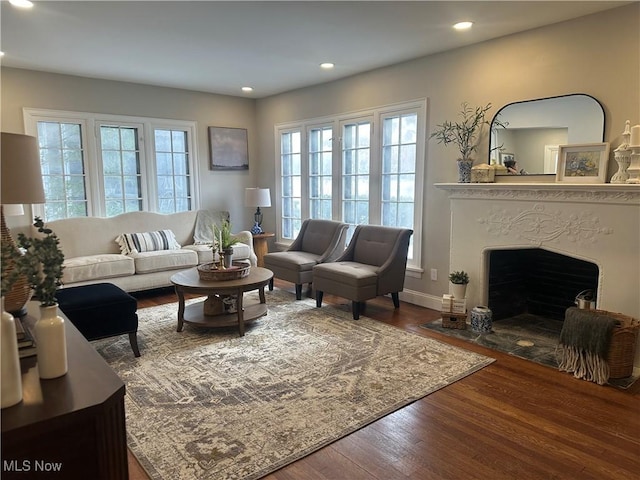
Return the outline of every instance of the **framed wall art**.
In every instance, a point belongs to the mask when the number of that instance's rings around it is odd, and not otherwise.
[[[558,166],[556,174],[556,182],[579,183],[605,183],[606,179],[610,145],[607,141],[600,143],[579,144],[567,145],[560,145],[558,151]]]
[[[212,170],[248,170],[249,166],[248,161],[248,140],[247,129],[226,127],[209,127],[210,159],[209,168]]]

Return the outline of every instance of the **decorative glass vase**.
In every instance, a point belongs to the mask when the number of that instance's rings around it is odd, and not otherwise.
[[[36,342],[37,360],[40,379],[50,379],[59,377],[67,373],[67,355],[64,319],[58,315],[58,305],[51,306],[40,306],[40,317],[35,324],[34,331]]]
[[[471,183],[471,171],[473,164],[473,160],[469,159],[457,159],[458,169],[458,183]]]
[[[2,316],[1,321],[1,408],[9,407],[17,404],[22,400],[22,383],[15,322],[14,317],[4,310],[5,306],[5,300],[2,296],[1,301]]]

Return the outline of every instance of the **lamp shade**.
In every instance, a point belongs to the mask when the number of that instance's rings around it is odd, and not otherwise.
[[[0,192],[2,204],[25,204],[44,203],[45,200],[37,139],[32,136],[20,134],[2,132],[0,141],[1,151],[0,161],[1,167],[1,188]]]
[[[271,207],[270,188],[245,188],[245,206],[250,207]]]

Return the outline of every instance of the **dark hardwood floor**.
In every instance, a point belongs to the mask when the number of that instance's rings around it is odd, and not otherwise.
[[[420,328],[420,324],[439,318],[439,312],[404,303],[395,311],[390,298],[379,298],[367,303],[365,315],[420,335],[433,338],[495,358],[496,362],[478,372],[405,407],[334,443],[263,478],[270,480],[348,480],[458,479],[640,479],[640,381],[626,391],[579,380],[566,373]],[[170,290],[139,298],[139,309],[177,300]],[[134,457],[129,454],[131,480],[149,479]],[[347,301],[326,295],[323,301],[349,309]],[[276,280],[276,286],[294,292],[293,285]]]

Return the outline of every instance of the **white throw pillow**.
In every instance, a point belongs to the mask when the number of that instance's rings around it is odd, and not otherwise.
[[[181,249],[181,245],[178,243],[172,230],[161,230],[161,231],[137,233],[127,233],[119,235],[116,240],[120,247],[122,253],[127,255],[137,253],[153,251]]]

